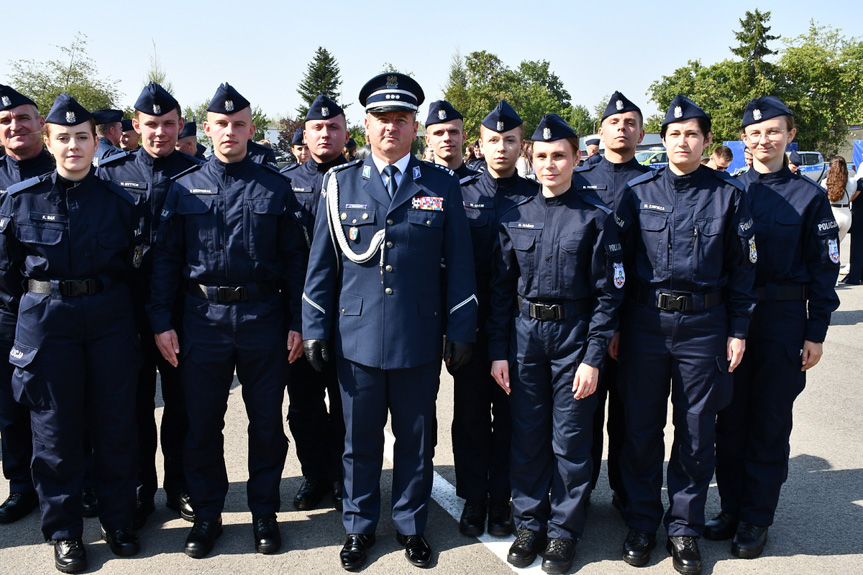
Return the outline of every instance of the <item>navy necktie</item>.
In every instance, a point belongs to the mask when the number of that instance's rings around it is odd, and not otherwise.
[[[394,165],[387,165],[383,171],[383,175],[387,177],[386,188],[389,195],[392,200],[396,192],[397,186],[395,176],[399,173],[399,169]]]

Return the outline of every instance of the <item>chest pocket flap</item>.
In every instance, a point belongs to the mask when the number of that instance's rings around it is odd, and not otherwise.
[[[413,224],[421,225],[429,227],[438,228],[443,227],[445,218],[445,212],[428,210],[408,210],[408,221]]]
[[[211,209],[213,201],[211,197],[199,195],[185,195],[180,197],[176,210],[177,214],[186,215],[203,214],[207,212]]]
[[[49,227],[25,224],[17,225],[16,232],[18,240],[26,244],[55,245],[59,244],[63,235],[63,229],[58,227]]]
[[[642,230],[651,231],[660,231],[666,228],[667,225],[668,215],[664,213],[660,213],[653,211],[641,211],[639,214],[639,221]]]
[[[340,215],[341,221],[343,225],[356,226],[366,225],[375,223],[375,210],[366,208],[346,208],[341,211]]]
[[[259,214],[282,215],[286,210],[286,204],[278,198],[274,197],[270,197],[268,198],[259,198],[247,200],[250,209],[254,214]]]
[[[724,227],[724,218],[706,218],[697,220],[696,223],[698,229],[700,233],[706,236],[714,236],[720,234]]]
[[[513,247],[516,250],[525,251],[531,249],[535,242],[537,234],[536,233],[522,232],[510,232],[510,236],[512,241]]]

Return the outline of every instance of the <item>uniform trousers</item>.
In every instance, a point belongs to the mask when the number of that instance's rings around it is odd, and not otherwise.
[[[592,489],[596,487],[601,469],[601,464],[603,451],[604,433],[603,427],[606,422],[606,404],[608,407],[607,427],[608,441],[608,449],[607,468],[609,487],[625,499],[625,495],[620,474],[620,459],[625,438],[625,425],[623,405],[617,383],[619,371],[619,363],[606,354],[600,375],[596,393],[597,397],[597,407],[594,414],[592,456],[593,465],[592,480]]]
[[[0,449],[2,449],[2,467],[4,476],[10,483],[10,493],[34,493],[33,483],[30,471],[30,461],[32,457],[32,438],[29,408],[15,401],[11,383],[14,367],[8,362],[9,352],[13,345],[12,339],[2,338],[0,342]],[[4,313],[0,319],[0,323],[12,325],[4,327],[4,333],[10,334],[14,331],[15,317]]]

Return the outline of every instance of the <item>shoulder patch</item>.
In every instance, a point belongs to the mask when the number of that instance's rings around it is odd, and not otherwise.
[[[14,184],[7,189],[8,195],[12,195],[32,187],[51,178],[53,171],[45,174],[27,179]]]
[[[200,169],[205,163],[204,161],[200,164],[194,165],[170,178],[172,181],[176,181],[180,178],[184,176],[194,172]]]
[[[133,151],[121,151],[121,152],[113,154],[105,158],[99,160],[99,167],[103,167],[116,162],[124,159],[133,155]]]
[[[626,185],[631,187],[654,179],[659,176],[663,169],[657,170],[652,170],[634,178],[628,181]]]
[[[478,180],[482,174],[477,172],[477,173],[472,174],[460,179],[460,185],[462,185],[463,186]]]
[[[435,168],[439,170],[447,173],[450,175],[455,175],[454,171],[447,167],[441,165],[426,161],[422,161],[421,164]]]
[[[610,214],[614,211],[599,198],[592,194],[583,194],[579,196],[584,202],[593,206],[603,211],[606,215]]]

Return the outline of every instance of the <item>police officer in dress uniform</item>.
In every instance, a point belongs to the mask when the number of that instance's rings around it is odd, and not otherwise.
[[[598,162],[588,163],[574,170],[581,177],[574,181],[574,185],[585,182],[582,192],[595,194],[613,210],[619,203],[627,182],[650,170],[635,160],[635,152],[644,135],[642,114],[640,109],[617,90],[611,97],[602,116],[599,134],[605,145],[605,155],[590,156],[599,158]],[[608,397],[608,420],[607,427],[609,439],[607,467],[609,484],[613,492],[612,504],[622,512],[626,499],[620,475],[619,460],[625,438],[623,405],[617,388],[618,364],[615,358],[606,356],[600,375],[597,397],[597,407],[594,417],[592,454],[593,462],[592,488],[596,487],[600,472],[603,450],[603,426],[605,422],[605,404]]]
[[[507,555],[508,563],[525,568],[542,552],[542,569],[548,573],[565,573],[571,569],[576,543],[583,533],[591,480],[591,438],[598,377],[608,344],[617,326],[617,310],[623,298],[624,278],[621,247],[611,210],[594,196],[580,193],[574,183],[581,178],[572,171],[579,159],[578,135],[556,114],[545,114],[533,135],[533,162],[538,180],[542,185],[542,193],[524,200],[502,215],[492,258],[494,265],[489,326],[489,354],[492,361],[491,373],[512,401],[512,448],[511,477],[517,536]],[[496,156],[487,154],[490,170]]]
[[[432,149],[434,156],[434,163],[448,167],[456,173],[460,180],[477,173],[465,165],[462,153],[466,136],[463,121],[463,117],[448,101],[440,100],[430,103],[426,126],[426,143]]]
[[[466,501],[459,522],[459,531],[469,537],[483,534],[487,516],[489,534],[500,537],[511,535],[513,527],[510,500],[510,474],[511,420],[509,399],[489,373],[488,338],[485,324],[490,314],[490,290],[492,263],[489,257],[495,244],[501,215],[520,201],[538,194],[538,185],[517,175],[516,164],[522,145],[524,128],[522,120],[507,102],[502,101],[484,118],[480,126],[481,142],[488,166],[485,171],[461,179],[463,203],[470,224],[479,308],[477,339],[478,345],[470,361],[454,372],[454,411],[452,432],[457,494]],[[454,150],[460,155],[460,145]]]
[[[222,530],[221,517],[228,486],[223,449],[224,417],[235,369],[242,388],[249,424],[247,500],[252,513],[255,550],[264,554],[276,552],[282,544],[276,514],[280,507],[279,485],[287,451],[281,411],[289,363],[301,354],[300,305],[304,267],[298,244],[300,237],[292,213],[295,203],[288,180],[266,165],[256,164],[247,154],[246,143],[255,130],[249,102],[226,82],[219,87],[209,105],[204,129],[214,146],[214,158],[177,176],[163,207],[153,262],[152,294],[148,309],[157,345],[164,358],[175,366],[180,362],[189,426],[182,458],[195,519],[185,545],[186,554],[197,559],[208,554]],[[186,291],[182,323],[182,348],[178,345],[173,309],[184,279]],[[286,309],[281,290],[292,309]]]
[[[158,83],[150,82],[142,91],[135,104],[134,128],[143,136],[143,149],[114,155],[102,161],[96,172],[99,177],[116,183],[138,198],[144,220],[144,248],[142,265],[137,269],[132,282],[132,293],[145,362],[139,374],[136,407],[138,430],[138,497],[135,527],[140,528],[155,509],[154,498],[158,485],[155,457],[158,440],[154,417],[157,369],[160,377],[164,409],[161,420],[161,444],[165,467],[163,484],[166,492],[166,505],[188,521],[195,520],[184,478],[182,451],[188,425],[185,402],[179,370],[164,360],[156,347],[145,306],[149,298],[153,263],[150,248],[154,244],[163,206],[174,176],[202,162],[175,149],[177,136],[183,126],[180,104]],[[179,327],[182,314],[182,293],[175,304],[172,324]]]
[[[633,566],[647,564],[663,514],[661,486],[664,452],[663,434],[669,390],[671,394],[675,432],[667,474],[669,507],[663,517],[674,567],[680,573],[697,574],[702,570],[697,540],[704,526],[704,506],[714,467],[715,418],[718,411],[730,403],[733,383],[731,372],[740,364],[756,295],[753,284],[757,256],[752,219],[740,185],[729,175],[700,166],[703,148],[711,141],[710,117],[692,101],[679,95],[673,99],[660,131],[669,156],[669,167],[647,173],[629,182],[616,209],[629,279],[618,344],[613,340],[609,353],[618,353],[620,364],[619,390],[624,404],[626,437],[621,461],[621,474],[627,499],[624,515],[629,530],[623,545],[623,560]]]
[[[93,161],[94,166],[98,166],[100,161],[112,155],[117,154],[123,151],[118,147],[122,137],[122,126],[123,112],[120,110],[110,109],[94,110],[92,115],[96,124],[96,129],[98,137],[98,146]]]
[[[42,533],[54,545],[55,565],[61,572],[77,572],[86,568],[86,555],[81,538],[83,529],[81,488],[85,470],[84,435],[88,433],[92,447],[93,480],[98,498],[102,535],[117,556],[136,555],[140,546],[132,525],[135,501],[136,432],[134,422],[135,377],[140,365],[140,351],[127,280],[128,270],[139,262],[140,229],[133,196],[118,186],[95,177],[91,164],[96,145],[93,117],[67,93],[59,95],[46,120],[45,141],[57,164],[57,170],[10,186],[0,206],[0,290],[4,301],[14,300],[19,310],[15,341],[8,358],[16,368],[11,382],[15,399],[30,408],[33,442],[32,475],[42,510]]]
[[[778,502],[781,486],[787,477],[793,402],[805,386],[806,371],[819,362],[831,314],[840,304],[834,288],[839,266],[838,228],[824,191],[809,179],[790,172],[784,165],[784,151],[796,134],[791,111],[776,97],[767,96],[751,100],[745,109],[742,125],[744,140],[753,153],[753,168],[738,179],[746,188],[761,256],[757,262],[755,284],[758,296],[743,361],[734,374],[734,392],[731,404],[717,414],[716,476],[723,510],[705,526],[704,538],[718,540],[733,539],[730,552],[740,558],[755,558],[762,553]]]
[[[342,460],[345,430],[335,364],[327,363],[321,372],[314,370],[304,356],[291,365],[291,375],[288,381],[289,405],[288,420],[295,442],[304,480],[294,499],[294,507],[303,510],[314,509],[325,494],[333,492],[335,509],[341,510],[342,489]],[[347,163],[342,151],[349,136],[344,111],[336,102],[320,94],[312,103],[305,118],[304,140],[311,157],[302,164],[296,164],[281,171],[291,178],[292,189],[302,209],[298,215],[307,235],[307,250],[311,247],[313,229],[321,194],[323,178],[329,169]],[[329,412],[324,396],[329,397]]]
[[[191,120],[185,120],[177,138],[176,149],[187,154],[204,161],[207,159],[204,154],[207,148],[197,141],[197,126],[195,121]]]
[[[32,439],[29,408],[14,400],[11,385],[13,366],[7,361],[0,361],[0,440],[2,444],[2,463],[4,476],[10,482],[9,496],[0,507],[0,524],[11,523],[25,516],[36,507],[38,501],[30,472],[30,461],[32,454]],[[33,101],[10,87],[0,84],[0,142],[5,150],[5,155],[0,157],[0,199],[9,187],[24,180],[52,171],[55,167],[52,158],[42,145],[42,130],[44,119]],[[17,300],[2,298],[0,302],[0,358],[6,358],[13,345],[17,312]]]
[[[591,166],[600,162],[602,158],[602,154],[600,154],[600,138],[592,138],[585,141],[587,149],[588,156],[585,161],[585,165]]]
[[[120,142],[120,148],[125,151],[133,151],[139,148],[139,144],[140,134],[135,130],[132,119],[123,119],[121,122],[122,130],[122,134]]]
[[[303,298],[303,322],[305,355],[317,370],[334,354],[337,367],[346,427],[344,470],[343,522],[348,536],[340,553],[341,565],[348,570],[358,569],[365,562],[367,549],[373,544],[380,511],[380,478],[383,454],[383,430],[390,412],[395,443],[392,495],[392,514],[399,542],[405,546],[408,562],[426,568],[431,562],[431,550],[424,537],[433,477],[432,455],[436,441],[435,401],[439,383],[442,335],[446,329],[445,361],[455,370],[469,358],[475,337],[477,306],[472,259],[465,247],[471,240],[456,176],[449,169],[416,160],[409,152],[417,131],[416,112],[424,97],[421,87],[408,76],[394,73],[378,75],[365,84],[358,99],[366,109],[365,128],[372,147],[372,157],[332,169],[325,177]],[[441,281],[441,258],[445,259],[448,271],[445,283]]]

